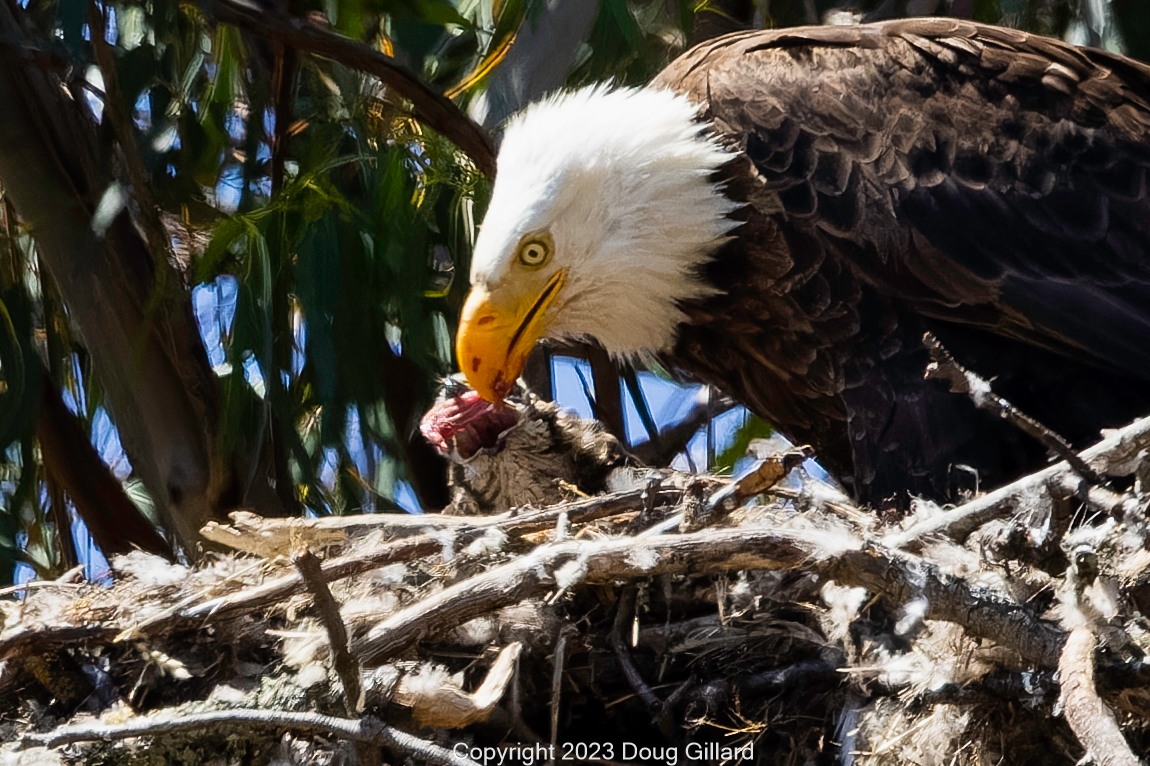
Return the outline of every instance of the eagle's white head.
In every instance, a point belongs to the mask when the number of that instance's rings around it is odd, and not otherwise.
[[[508,125],[498,158],[498,175],[473,254],[472,291],[464,308],[457,341],[458,362],[474,389],[487,399],[501,399],[520,374],[534,342],[545,337],[594,337],[614,356],[634,356],[668,350],[684,317],[680,304],[710,292],[697,270],[724,240],[735,223],[727,217],[735,206],[713,182],[713,172],[732,157],[697,121],[698,108],[682,96],[667,91],[596,86],[560,95],[530,107]]]

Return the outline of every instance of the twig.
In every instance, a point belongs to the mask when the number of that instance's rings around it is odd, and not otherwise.
[[[707,500],[703,513],[695,517],[688,516],[684,523],[684,532],[700,526],[715,523],[724,519],[749,499],[769,490],[785,478],[794,469],[802,465],[804,461],[813,455],[811,448],[805,446],[784,451],[761,459],[731,483],[713,492]]]
[[[80,639],[99,640],[124,640],[163,633],[178,625],[221,619],[271,606],[301,592],[305,587],[299,571],[292,572],[235,592],[201,601],[187,599],[162,613],[132,625],[42,626],[19,626],[0,632],[0,661],[34,647],[39,649]],[[611,495],[562,503],[540,511],[515,515],[505,514],[480,520],[471,520],[470,526],[451,530],[456,544],[460,548],[493,528],[511,535],[527,535],[551,529],[561,515],[566,514],[572,523],[584,523],[616,515],[638,512],[642,494],[649,490],[636,490]],[[393,564],[434,556],[442,551],[443,539],[441,535],[423,534],[387,543],[366,551],[359,551],[324,562],[321,568],[322,580],[332,582]],[[677,503],[682,491],[672,486],[661,486],[652,493],[660,504]]]
[[[60,587],[65,589],[86,587],[87,583],[83,582],[84,578],[84,565],[77,565],[69,569],[53,580],[35,580],[0,588],[0,598],[19,592],[42,588]]]
[[[890,547],[917,551],[930,536],[940,535],[961,541],[976,529],[991,520],[1010,514],[1020,499],[1043,494],[1051,484],[1078,492],[1080,483],[1067,463],[1063,461],[1011,483],[956,508],[915,523],[900,533],[889,535],[883,543]],[[1115,476],[1130,475],[1135,469],[1139,452],[1150,446],[1150,416],[1109,434],[1098,443],[1080,453],[1080,457],[1097,472]],[[1131,511],[1128,505],[1121,505],[1124,511]]]
[[[658,440],[648,440],[629,449],[644,464],[652,466],[665,466],[679,453],[683,450],[699,429],[715,418],[738,405],[732,400],[722,396],[711,396],[705,402],[697,403],[680,421],[660,431]]]
[[[1051,703],[1056,699],[1059,689],[1055,671],[1051,670],[1002,670],[991,673],[975,681],[959,683],[953,682],[927,690],[913,697],[913,705],[918,706],[949,705],[969,704],[989,700],[1002,700],[1021,701],[1030,705]],[[887,691],[893,694],[903,694],[906,686],[900,685]]]
[[[516,641],[502,648],[490,666],[481,684],[469,693],[452,679],[433,687],[417,681],[414,676],[406,675],[399,680],[390,700],[410,709],[413,720],[424,729],[462,729],[480,722],[490,722],[517,673],[518,661],[523,645]]]
[[[1050,452],[1067,463],[1070,468],[1092,484],[1098,485],[1103,483],[1103,479],[1086,461],[1079,457],[1070,444],[1059,435],[1033,418],[1019,410],[1004,398],[994,393],[989,382],[959,364],[931,332],[926,332],[922,339],[931,356],[932,364],[927,367],[925,378],[929,380],[940,380],[948,383],[952,392],[968,395],[976,407],[996,415],[1036,440]]]
[[[790,570],[801,568],[846,585],[863,587],[899,606],[921,596],[927,603],[925,618],[957,622],[975,636],[990,639],[1043,668],[1056,665],[1064,636],[1059,629],[1037,617],[1029,608],[983,587],[976,591],[963,580],[945,573],[919,559],[864,544],[860,541],[801,530],[743,528],[712,530],[688,534],[547,544],[516,560],[457,583],[394,614],[371,628],[352,648],[365,661],[379,662],[396,655],[422,638],[529,597],[539,597],[559,586],[567,588],[575,583],[604,584],[663,575],[710,574],[743,570]]]
[[[230,512],[228,523],[210,521],[201,530],[201,535],[210,542],[269,559],[289,554],[301,539],[314,549],[342,546],[373,532],[383,532],[390,538],[411,536],[433,529],[449,530],[474,525],[475,519],[471,517],[446,515],[433,513],[419,514],[384,513],[346,516],[328,516],[312,518],[270,518],[243,510]]]
[[[475,762],[429,741],[385,725],[377,719],[367,716],[357,719],[342,718],[315,713],[257,709],[232,709],[182,715],[176,718],[144,718],[121,724],[102,724],[62,727],[50,732],[25,734],[22,743],[26,746],[37,745],[51,748],[71,744],[101,740],[108,741],[154,736],[222,727],[253,728],[280,728],[308,734],[332,734],[353,741],[375,744],[432,763],[447,766],[480,766]]]
[[[662,702],[642,677],[632,658],[624,637],[629,621],[634,617],[636,586],[630,585],[624,587],[619,596],[616,607],[616,613],[610,635],[610,642],[628,683],[648,708],[652,715],[653,720],[659,719],[662,711]],[[663,732],[669,739],[671,733]]]
[[[1081,626],[1070,630],[1058,663],[1064,714],[1067,722],[1087,752],[1087,756],[1101,766],[1139,766],[1140,762],[1131,750],[1110,710],[1097,694],[1094,682],[1095,672],[1094,663],[1097,638],[1088,626]]]
[[[65,582],[51,581],[41,581],[30,581],[17,585],[8,586],[0,589],[0,598],[24,591],[29,591],[38,589],[53,588],[76,589],[87,587],[86,583]]]
[[[330,58],[348,67],[372,74],[412,104],[414,114],[429,126],[450,140],[470,157],[480,171],[493,178],[495,174],[495,150],[489,135],[446,97],[432,90],[415,74],[392,58],[357,41],[309,22],[291,16],[268,4],[259,4],[245,0],[198,0],[201,7],[216,20],[235,25],[255,34],[278,41],[303,52]]]
[[[756,694],[778,694],[798,690],[823,691],[832,689],[840,685],[846,679],[837,666],[822,660],[808,660],[744,677],[732,679],[742,695]]]
[[[0,642],[0,662],[29,654],[49,651],[51,647],[73,644],[85,641],[111,641],[119,632],[118,627],[89,624],[81,625],[17,626],[4,632]]]
[[[269,606],[301,591],[303,587],[303,579],[297,571],[227,595],[210,599],[177,611],[160,620],[150,621],[135,627],[126,637],[133,637],[149,633],[162,632],[173,622],[203,620],[211,617],[220,618]],[[386,544],[363,554],[354,554],[330,560],[323,565],[321,572],[323,581],[331,582],[395,563],[433,555],[442,550],[442,541],[425,535]]]
[[[841,500],[833,500],[820,497],[816,505],[823,508],[850,523],[860,530],[869,530],[874,528],[878,519],[874,513],[861,509],[848,501],[847,497],[841,495]],[[824,482],[808,477],[801,489],[783,486],[777,486],[771,489],[770,495],[793,502],[801,509],[814,504],[809,489],[812,483],[820,485],[820,494],[826,494],[825,489],[829,486]]]
[[[1101,486],[1084,485],[1083,481],[1076,481],[1074,476],[1069,475],[1061,476],[1057,484],[1058,488],[1076,497],[1089,506],[1110,516],[1120,522],[1130,517],[1137,517],[1143,513],[1143,507],[1139,500],[1131,495],[1117,492]]]
[[[631,520],[627,526],[626,531],[628,535],[635,535],[653,520],[658,503],[658,492],[662,479],[658,474],[654,474],[648,478],[645,488],[640,496],[642,507],[640,513]],[[692,482],[685,493],[683,504],[688,503],[695,483]]]
[[[814,694],[820,694],[841,686],[848,679],[838,666],[822,660],[805,660],[794,664],[757,673],[712,681],[690,689],[687,698],[693,702],[702,703],[709,712],[716,712],[727,708],[732,697],[747,699],[753,696],[768,696],[772,697],[799,692]]]
[[[293,558],[293,562],[310,591],[328,636],[333,659],[333,666],[342,683],[346,714],[353,715],[362,712],[364,703],[363,690],[360,678],[361,667],[348,650],[348,635],[339,610],[339,605],[322,576],[320,559],[311,551],[305,548]]]
[[[558,752],[557,748],[559,735],[560,711],[560,702],[562,695],[562,684],[566,663],[567,645],[573,632],[570,627],[566,627],[560,631],[552,656],[551,700],[550,709],[550,750],[553,755],[549,763],[554,763],[554,754]]]
[[[644,489],[609,496],[579,500],[556,505],[541,511],[516,515],[503,515],[475,522],[468,528],[460,528],[455,531],[455,539],[461,547],[495,527],[510,535],[532,534],[552,528],[561,515],[566,514],[571,523],[584,523],[614,515],[637,511]],[[414,560],[437,554],[442,548],[443,542],[441,536],[421,535],[386,544],[368,552],[359,552],[332,559],[322,566],[323,580],[330,582],[353,576],[391,564]],[[292,573],[248,589],[204,602],[178,613],[179,618],[192,620],[264,607],[300,591],[302,581],[298,573]],[[656,493],[662,503],[675,502],[681,493],[673,487],[660,487]]]

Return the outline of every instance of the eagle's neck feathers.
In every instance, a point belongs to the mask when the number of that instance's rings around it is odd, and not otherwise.
[[[698,270],[727,238],[735,223],[727,217],[735,207],[715,181],[716,170],[732,158],[698,120],[698,108],[680,94],[652,89],[613,89],[597,86],[559,95],[531,107],[509,124],[498,160],[498,176],[475,254],[472,282],[498,283],[511,268],[515,243],[534,231],[547,230],[555,241],[555,266],[568,269],[566,284],[557,301],[548,336],[588,336],[596,338],[610,353],[620,357],[641,356],[671,349],[678,325],[686,318],[681,305],[713,292]]]

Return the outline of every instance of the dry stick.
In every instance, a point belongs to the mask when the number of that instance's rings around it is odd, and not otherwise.
[[[456,545],[465,545],[493,528],[511,535],[529,534],[550,529],[561,515],[566,514],[571,523],[585,523],[609,516],[636,511],[644,489],[609,496],[563,503],[542,511],[500,516],[478,521],[470,528],[453,530]],[[404,562],[435,555],[442,550],[444,542],[442,536],[420,535],[389,543],[369,551],[353,553],[324,562],[321,577],[329,583],[391,564]],[[272,604],[298,592],[303,584],[299,573],[291,573],[251,588],[206,601],[179,612],[177,618],[194,620],[240,611],[248,611]],[[662,503],[678,501],[680,490],[663,486],[656,491]]]
[[[925,378],[929,380],[941,380],[948,383],[952,392],[966,394],[977,407],[996,415],[1036,440],[1050,452],[1067,462],[1073,470],[1092,484],[1101,485],[1104,480],[1085,460],[1081,459],[1066,440],[1033,418],[1019,410],[1004,398],[994,393],[988,381],[958,363],[932,333],[924,333],[923,339],[933,362],[927,367]]]
[[[321,561],[311,550],[305,549],[294,557],[293,561],[310,591],[328,636],[333,659],[333,666],[342,683],[345,711],[349,716],[363,712],[364,698],[360,677],[361,667],[348,650],[348,635],[339,610],[339,605],[321,574]]]
[[[873,512],[864,510],[854,505],[843,496],[842,501],[820,499],[819,506],[850,523],[858,530],[871,530],[876,525],[877,517]],[[803,508],[802,503],[812,500],[805,485],[797,489],[792,487],[776,486],[769,491],[772,496],[795,503],[799,508]]]
[[[633,584],[623,587],[616,606],[616,613],[610,636],[610,642],[627,681],[630,686],[645,704],[650,712],[653,720],[659,722],[662,732],[670,742],[673,732],[667,730],[666,721],[663,715],[663,702],[648,685],[635,665],[623,636],[630,618],[634,616],[637,588]]]
[[[201,536],[214,543],[239,551],[252,553],[263,558],[273,558],[293,549],[297,541],[303,541],[313,548],[323,549],[328,546],[341,546],[372,533],[382,533],[394,538],[423,533],[432,528],[447,530],[472,527],[476,521],[475,517],[445,515],[437,513],[415,514],[385,513],[361,515],[308,518],[293,517],[271,518],[243,510],[229,513],[229,522],[210,521],[200,531]]]
[[[974,589],[962,579],[941,571],[924,560],[877,548],[847,552],[828,563],[823,571],[827,577],[845,585],[865,588],[899,607],[918,597],[927,601],[925,618],[957,623],[973,636],[989,639],[1006,648],[1015,651],[1026,662],[1049,668],[1057,664],[1065,634],[1053,624],[1039,618],[1029,606],[1019,604],[988,588]]]
[[[975,590],[960,579],[944,573],[916,557],[868,546],[850,538],[807,531],[741,528],[712,530],[689,534],[547,544],[518,559],[455,584],[388,617],[371,628],[352,648],[365,661],[379,662],[395,656],[423,638],[495,610],[573,583],[603,584],[668,575],[707,574],[746,570],[790,570],[804,568],[845,585],[864,587],[899,605],[919,596],[928,602],[926,618],[957,622],[975,636],[989,639],[1017,652],[1024,660],[1046,668],[1056,665],[1064,637],[1062,631],[1037,617],[1030,609],[988,589]]]
[[[558,752],[557,748],[559,733],[560,705],[563,675],[566,665],[567,644],[574,631],[567,625],[560,633],[553,652],[553,663],[550,714],[550,750],[552,756],[548,763],[555,763],[554,754]]]
[[[631,448],[630,452],[644,464],[657,467],[667,465],[677,455],[703,426],[720,415],[737,406],[733,400],[720,396],[712,396],[702,403],[696,403],[688,413],[679,421],[660,432],[658,441],[648,440]]]
[[[120,631],[115,627],[90,624],[83,625],[18,626],[4,632],[0,642],[0,661],[43,653],[48,647],[64,645],[78,645],[84,642],[110,642]]]
[[[331,582],[392,564],[434,555],[442,550],[443,543],[441,539],[425,535],[389,543],[363,554],[355,554],[334,558],[324,564],[321,569],[321,578],[326,582]],[[179,617],[193,620],[226,614],[238,611],[248,611],[275,603],[301,591],[304,582],[297,571],[240,591],[203,602],[180,612]],[[465,534],[461,539],[467,539]]]
[[[184,715],[165,719],[145,718],[114,725],[103,724],[60,727],[50,732],[26,734],[21,742],[25,746],[59,747],[64,745],[101,740],[110,741],[162,735],[222,727],[251,728],[280,728],[307,734],[333,734],[349,740],[374,744],[436,764],[447,766],[480,766],[476,762],[431,742],[383,724],[376,718],[347,719],[315,713],[242,708]]]
[[[1088,485],[1080,481],[1076,481],[1074,476],[1069,474],[1061,476],[1053,489],[1060,490],[1080,499],[1089,506],[1110,516],[1121,522],[1131,516],[1140,516],[1144,511],[1142,505],[1136,497],[1111,490],[1105,487]]]
[[[916,693],[913,698],[914,704],[923,706],[972,704],[981,702],[1009,700],[1031,705],[1036,703],[1046,705],[1055,703],[1060,687],[1054,670],[1004,670],[1000,669],[992,672],[975,681],[947,683],[939,687]],[[881,688],[888,694],[902,696],[906,690],[905,684],[885,684],[874,678],[869,682]]]
[[[956,508],[915,523],[901,532],[887,536],[883,541],[886,546],[916,551],[932,536],[946,536],[961,542],[975,530],[988,522],[1011,512],[1021,499],[1043,493],[1052,485],[1077,493],[1081,489],[1080,482],[1067,462],[1063,461],[1011,483]],[[1128,475],[1132,472],[1139,453],[1150,446],[1150,416],[1109,434],[1097,444],[1080,453],[1081,459],[1099,472],[1114,475]],[[1136,509],[1125,498],[1113,508],[1125,514]],[[1092,487],[1087,495],[1100,498],[1099,487]]]
[[[1131,750],[1113,714],[1098,695],[1095,686],[1095,671],[1094,664],[1097,639],[1090,627],[1082,626],[1071,630],[1065,642],[1058,666],[1061,683],[1061,697],[1067,722],[1087,752],[1087,757],[1101,766],[1139,766],[1140,762]]]
[[[276,604],[302,591],[305,586],[299,572],[295,571],[251,587],[189,605],[180,605],[162,614],[128,627],[99,625],[75,626],[18,627],[0,633],[0,661],[26,650],[78,640],[123,640],[162,633],[181,623],[200,622],[253,611]],[[635,490],[607,496],[574,501],[553,506],[546,510],[486,518],[465,529],[455,529],[453,539],[456,545],[464,545],[493,528],[515,536],[551,529],[564,513],[572,523],[585,523],[607,517],[639,511],[640,497],[648,490]],[[336,581],[388,565],[433,556],[441,552],[444,544],[443,535],[419,535],[388,543],[376,548],[331,559],[323,564],[320,577],[327,582]],[[673,487],[661,487],[655,492],[662,504],[678,502],[682,491]]]
[[[733,481],[710,494],[704,505],[705,512],[698,518],[687,517],[681,529],[685,531],[722,521],[749,499],[767,492],[789,475],[792,470],[801,466],[805,460],[813,456],[815,452],[808,446],[800,446],[760,459],[749,469],[745,471]]]
[[[200,7],[217,20],[235,25],[257,35],[275,40],[303,52],[330,58],[348,67],[374,75],[401,96],[412,103],[414,113],[419,119],[451,141],[470,157],[480,171],[493,178],[495,174],[495,150],[489,135],[445,96],[432,90],[415,74],[392,58],[362,43],[310,22],[284,13],[272,5],[241,0],[199,0]]]

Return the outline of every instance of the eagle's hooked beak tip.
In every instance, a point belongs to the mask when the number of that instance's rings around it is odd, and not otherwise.
[[[484,287],[475,287],[470,293],[464,307],[457,335],[456,350],[459,365],[472,388],[484,399],[494,403],[501,402],[507,396],[525,365],[525,354],[519,354],[510,346],[515,333],[516,321],[515,312],[501,308]]]
[[[541,336],[547,323],[546,315],[565,279],[565,271],[559,271],[552,276],[538,295],[519,299],[491,292],[486,286],[480,285],[473,287],[463,308],[456,343],[457,360],[468,382],[481,397],[492,402],[501,402],[511,390],[525,367],[528,355]]]

